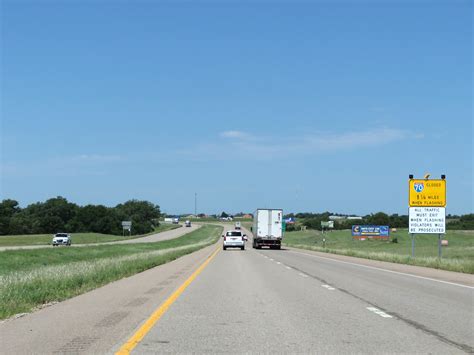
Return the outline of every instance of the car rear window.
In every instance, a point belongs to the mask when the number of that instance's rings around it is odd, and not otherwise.
[[[226,236],[242,236],[241,232],[227,232]]]
[[[69,235],[65,234],[56,234],[55,237],[66,237]]]

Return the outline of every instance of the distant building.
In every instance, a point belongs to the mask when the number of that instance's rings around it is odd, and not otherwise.
[[[349,220],[362,220],[362,217],[358,216],[350,216],[346,218]]]
[[[330,218],[328,219],[333,220],[342,220],[346,219],[346,216],[339,216],[333,215],[328,217]]]

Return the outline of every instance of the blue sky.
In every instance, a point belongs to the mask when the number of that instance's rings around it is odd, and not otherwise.
[[[168,213],[194,212],[194,194],[198,193],[198,213],[253,211],[258,207],[284,208],[286,212],[321,211],[362,214],[378,211],[407,214],[408,174],[448,175],[447,213],[473,213],[472,1],[368,1],[242,2],[86,1],[3,1],[2,7],[2,48],[1,175],[0,198],[14,198],[23,205],[60,195],[76,203],[113,205],[133,198],[151,200]]]

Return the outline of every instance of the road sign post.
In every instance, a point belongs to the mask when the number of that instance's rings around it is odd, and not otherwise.
[[[442,258],[442,237],[446,232],[446,213],[445,209],[446,203],[446,184],[445,175],[441,175],[441,179],[429,179],[428,173],[424,179],[414,179],[413,175],[409,175],[409,231],[412,241],[412,258],[415,258],[415,238],[416,234],[438,234],[438,258]]]

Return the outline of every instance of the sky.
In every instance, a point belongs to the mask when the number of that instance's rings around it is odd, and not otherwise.
[[[285,212],[332,212],[362,215],[378,212],[408,214],[408,175],[438,177],[445,173],[447,182],[447,214],[473,213],[473,84],[472,80],[473,4],[470,0],[422,1],[172,1],[58,1],[3,0],[1,10],[1,126],[0,199],[13,198],[23,206],[60,195],[77,204],[101,204],[112,206],[130,199],[150,200],[168,214],[194,213],[196,196],[198,213],[251,212],[258,208],[283,208]]]

